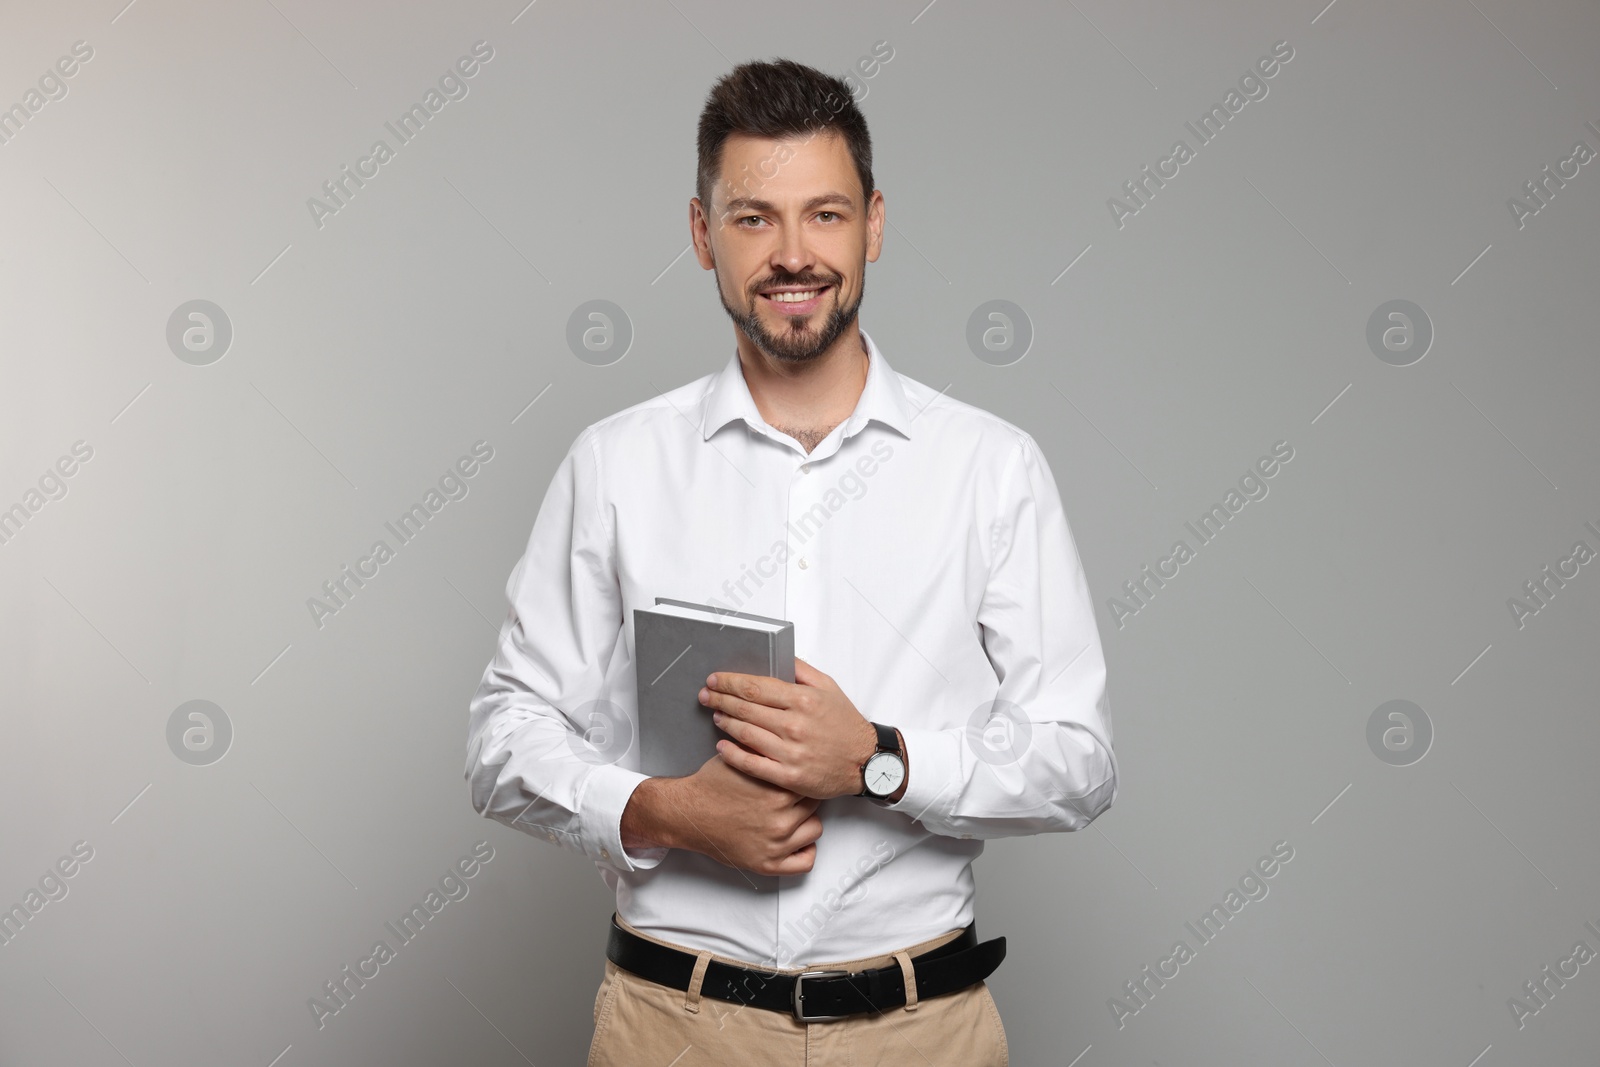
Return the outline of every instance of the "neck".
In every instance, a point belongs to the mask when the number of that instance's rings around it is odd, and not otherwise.
[[[768,424],[800,441],[808,453],[835,426],[852,414],[865,386],[869,357],[865,341],[858,328],[852,328],[817,358],[798,364],[777,360],[763,353],[742,332],[738,336],[739,358],[746,383],[759,412]]]

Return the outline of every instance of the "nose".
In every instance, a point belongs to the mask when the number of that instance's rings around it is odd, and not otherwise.
[[[772,264],[773,268],[780,268],[790,274],[799,274],[812,266],[814,261],[806,240],[803,225],[784,226],[777,246],[774,250]]]

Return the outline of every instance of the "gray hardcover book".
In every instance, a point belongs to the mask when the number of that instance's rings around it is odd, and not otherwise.
[[[711,721],[712,709],[700,703],[697,696],[709,674],[720,671],[763,675],[794,683],[794,628],[792,622],[657,596],[654,607],[634,608],[633,617],[637,678],[639,743],[642,773],[656,778],[689,776],[716,753],[716,740],[728,736]]]

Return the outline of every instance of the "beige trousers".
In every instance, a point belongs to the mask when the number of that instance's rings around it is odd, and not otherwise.
[[[746,965],[750,963],[702,952],[689,991],[673,990],[623,970],[607,959],[594,1006],[594,1031],[587,1067],[820,1067],[1010,1067],[1006,1037],[997,1006],[985,982],[946,995],[876,1013],[865,1013],[831,1021],[800,1024],[789,1014],[698,995],[700,979],[709,960]],[[910,957],[936,947],[960,935],[954,930],[889,955],[811,965],[855,970],[899,964],[911,969]],[[619,917],[619,924],[638,936],[685,951],[693,951],[636,930]]]

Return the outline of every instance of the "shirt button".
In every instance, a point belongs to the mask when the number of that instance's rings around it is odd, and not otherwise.
[[[610,854],[608,849],[602,846],[601,853],[602,858],[608,859],[610,858]]]
[[[807,569],[808,563],[806,559],[802,557],[798,562],[799,569]]]
[[[800,471],[802,474],[809,473],[810,468],[809,464],[800,466]]]

